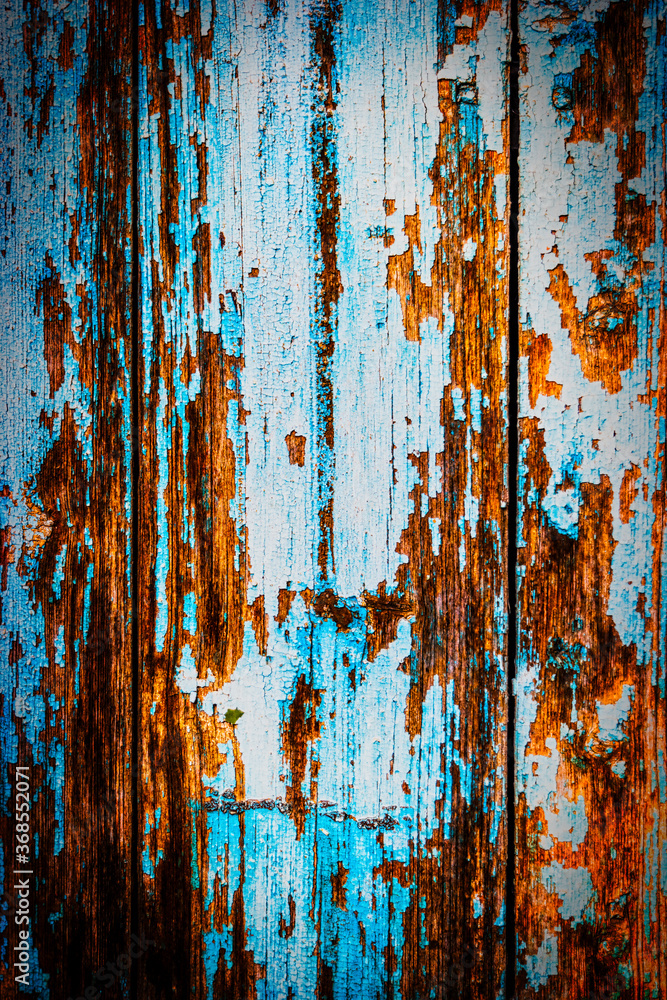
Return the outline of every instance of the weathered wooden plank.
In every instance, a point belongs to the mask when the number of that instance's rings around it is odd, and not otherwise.
[[[519,593],[521,635],[517,686],[517,919],[520,997],[667,997],[666,907],[665,636],[665,229],[665,4],[620,1],[587,6],[528,3],[520,14],[524,60],[521,82],[521,311]]]
[[[2,747],[0,826],[3,901],[0,907],[0,995],[67,998],[95,985],[94,973],[128,951],[129,933],[130,778],[129,507],[129,300],[125,290],[129,256],[129,5],[7,1],[0,19],[1,188],[0,285],[2,290],[0,468],[2,554],[0,647],[2,656],[0,716]],[[29,830],[16,825],[17,775],[28,776]],[[107,997],[125,995],[127,970],[106,977]],[[29,970],[15,967],[20,932],[28,930]]]
[[[504,809],[506,469],[506,12],[500,4],[325,2],[151,3],[143,8],[141,25],[140,180],[142,315],[141,636],[141,930],[158,944],[141,967],[140,996],[263,997],[437,996],[497,997],[503,976],[505,831]]]

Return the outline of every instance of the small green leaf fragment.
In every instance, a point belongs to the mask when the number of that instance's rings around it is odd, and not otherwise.
[[[244,715],[243,711],[239,709],[228,709],[225,714],[225,721],[233,726],[237,723],[240,718]]]

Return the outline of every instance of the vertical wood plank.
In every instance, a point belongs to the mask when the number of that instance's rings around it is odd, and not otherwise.
[[[519,593],[521,638],[517,682],[517,922],[520,996],[551,998],[555,996],[658,998],[667,995],[665,845],[667,838],[665,747],[665,232],[665,4],[625,1],[586,8],[528,2],[521,11],[521,311]]]
[[[142,307],[141,656],[142,931],[158,944],[141,967],[140,997],[497,997],[503,980],[505,831],[506,437],[506,10],[499,4],[320,2],[171,3],[151,0],[141,12],[140,194]]]
[[[128,951],[129,937],[130,751],[129,534],[130,339],[128,330],[130,50],[129,4],[6,2],[0,22],[1,219],[0,226],[1,347],[0,506],[2,549],[0,656],[2,766],[0,818],[3,900],[0,910],[0,995],[67,998],[101,983],[93,974]],[[15,814],[17,765],[30,774],[28,852],[21,854]],[[29,973],[16,982],[19,931],[29,928]],[[119,967],[106,983],[108,997],[125,996],[128,974]],[[29,895],[25,894],[18,869],[28,871]],[[28,865],[15,864],[20,853]]]

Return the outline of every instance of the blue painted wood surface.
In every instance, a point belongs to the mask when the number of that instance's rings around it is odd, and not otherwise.
[[[160,942],[163,983],[202,996],[312,997],[448,995],[462,983],[467,995],[497,997],[503,980],[505,837],[505,652],[507,156],[507,12],[499,5],[471,5],[463,13],[437,4],[287,3],[189,7],[147,3],[142,16],[140,117],[143,381],[142,586],[142,850],[147,934]],[[161,988],[147,973],[141,988],[151,997]]]
[[[56,3],[13,5],[1,25],[3,413],[0,429],[2,729],[0,996],[162,998],[490,998],[506,995],[509,450],[509,7],[496,3],[251,0],[232,2]],[[601,3],[592,8],[527,4],[520,9],[518,627],[516,698],[516,907],[518,996],[662,999],[667,983],[661,936],[665,922],[664,467],[665,4]],[[10,964],[23,910],[11,866],[20,855],[32,859],[28,988],[16,981]],[[17,852],[17,765],[31,772],[29,852]]]

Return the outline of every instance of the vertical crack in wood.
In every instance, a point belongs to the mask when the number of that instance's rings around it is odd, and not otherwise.
[[[131,796],[132,800],[130,876],[130,922],[131,934],[138,936],[140,927],[139,896],[141,882],[140,855],[139,751],[141,718],[139,696],[140,672],[139,563],[140,554],[139,533],[140,520],[141,446],[140,382],[141,376],[140,357],[139,218],[139,2],[129,0],[131,11],[131,157],[131,374],[131,536],[131,695],[132,717],[131,752]],[[130,970],[130,1000],[137,1000],[139,993],[139,973],[134,962]]]
[[[505,909],[506,915],[505,988],[506,1000],[514,1000],[516,972],[516,908],[515,759],[516,702],[514,688],[516,673],[516,652],[519,627],[517,619],[517,586],[518,440],[519,317],[519,267],[518,224],[520,199],[519,176],[520,112],[519,99],[519,0],[510,0],[510,52],[509,85],[510,146],[509,161],[509,269],[508,292],[508,495],[507,586],[508,599],[507,660],[507,812],[508,818]]]
[[[324,583],[335,576],[334,531],[333,521],[335,461],[333,367],[332,357],[336,348],[337,305],[342,288],[337,259],[337,248],[340,202],[338,187],[336,138],[336,59],[334,37],[337,22],[340,17],[340,7],[335,1],[325,0],[322,10],[314,11],[312,26],[314,54],[318,63],[317,102],[313,126],[312,168],[317,200],[318,262],[321,268],[317,276],[319,288],[315,321],[316,359],[316,381],[319,531],[318,563],[321,579]]]

